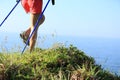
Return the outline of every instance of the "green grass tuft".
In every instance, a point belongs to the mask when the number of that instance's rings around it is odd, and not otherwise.
[[[96,64],[94,59],[93,58],[88,56],[82,51],[78,49],[72,45],[71,45],[68,47],[61,46],[56,48],[44,49],[36,48],[35,51],[30,54],[27,52],[26,52],[22,55],[19,53],[14,53],[10,54],[0,53],[0,63],[3,64],[5,69],[3,70],[2,66],[0,69],[0,75],[4,76],[3,79],[6,80],[75,80],[73,79],[80,80],[120,80],[120,77],[117,75],[113,74],[108,71],[102,69],[100,65]]]

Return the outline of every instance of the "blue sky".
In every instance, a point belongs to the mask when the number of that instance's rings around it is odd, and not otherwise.
[[[120,0],[56,0],[56,5],[54,6],[50,5],[52,4],[50,3],[45,12],[46,19],[44,23],[39,29],[39,34],[46,34],[65,35],[70,36],[89,37],[101,37],[116,38],[120,38]],[[0,28],[0,32],[11,32],[20,33],[20,32],[25,30],[29,26],[30,20],[29,14],[26,14],[21,5],[20,3],[10,16]],[[2,0],[2,2],[0,4],[0,24],[2,21],[8,13],[13,7],[16,3],[16,0]],[[44,7],[47,1],[48,0],[44,0],[44,4],[43,7]]]

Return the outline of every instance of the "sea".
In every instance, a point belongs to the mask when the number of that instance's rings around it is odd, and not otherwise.
[[[120,38],[107,38],[103,37],[105,38],[97,37],[98,38],[94,37],[87,37],[71,36],[62,36],[54,34],[40,34],[42,35],[38,35],[38,39],[37,42],[36,47],[45,48],[45,49],[54,47],[58,46],[63,45],[67,47],[69,47],[69,45],[72,45],[76,47],[80,50],[81,50],[86,53],[86,55],[90,56],[94,58],[96,62],[96,64],[101,65],[103,69],[107,70],[113,73],[114,74],[120,75],[120,59],[119,61],[120,57]],[[25,45],[19,35],[19,33],[0,33],[0,52],[8,52],[6,53],[15,52],[19,52],[17,51],[21,52],[25,46]]]

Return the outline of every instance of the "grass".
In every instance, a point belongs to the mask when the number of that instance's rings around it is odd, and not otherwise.
[[[5,69],[4,70],[1,66],[0,69],[0,75],[3,76],[2,79],[7,80],[120,80],[120,76],[117,75],[105,70],[101,68],[101,65],[96,64],[94,58],[88,56],[82,51],[78,49],[72,45],[68,46],[70,47],[60,46],[58,48],[58,46],[54,48],[55,47],[48,49],[44,49],[36,48],[34,52],[30,54],[26,51],[22,56],[20,53],[10,53],[12,54],[4,53],[0,53],[0,63],[3,64]]]

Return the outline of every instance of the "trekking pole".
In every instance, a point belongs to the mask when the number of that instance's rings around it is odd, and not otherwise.
[[[19,3],[20,1],[21,0],[16,0],[17,3],[15,5],[5,18],[0,25],[1,28],[2,25],[5,21],[10,15]]]
[[[39,17],[35,25],[33,30],[32,31],[32,32],[28,38],[26,42],[26,44],[24,48],[23,49],[21,54],[23,54],[28,44],[30,39],[35,31],[39,23],[39,22],[41,19],[43,15],[43,14],[45,11],[50,1],[51,0],[48,0],[48,1],[45,6],[45,7]],[[52,0],[52,4],[54,5],[55,4],[54,0]]]

